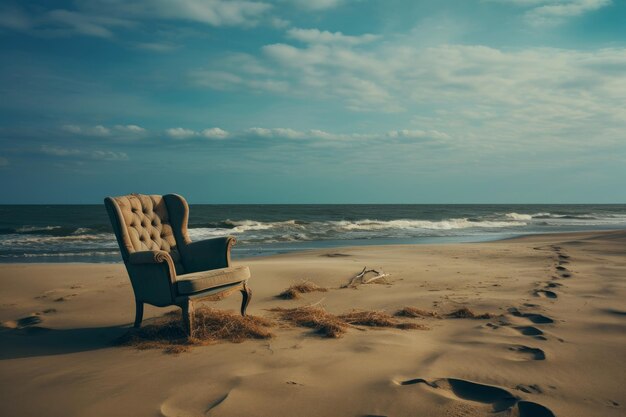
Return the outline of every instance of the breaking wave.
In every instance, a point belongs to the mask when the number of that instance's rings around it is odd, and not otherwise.
[[[609,229],[626,227],[626,206],[595,206],[589,209],[583,206],[545,206],[540,208],[531,206],[414,206],[288,206],[282,207],[253,206],[249,207],[229,206],[216,213],[216,207],[193,207],[189,230],[192,241],[228,235],[235,235],[240,243],[234,249],[247,253],[279,247],[291,250],[304,246],[297,244],[307,242],[306,247],[338,246],[371,243],[409,243],[447,241],[476,241],[532,233]],[[0,262],[46,261],[58,259],[64,262],[79,260],[98,261],[119,261],[119,250],[107,218],[84,215],[82,223],[76,224],[69,213],[66,218],[59,215],[55,220],[49,219],[42,225],[5,221],[0,227]],[[45,219],[43,215],[36,218]]]

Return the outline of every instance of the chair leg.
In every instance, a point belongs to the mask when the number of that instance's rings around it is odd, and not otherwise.
[[[250,288],[248,287],[246,283],[243,284],[243,289],[241,290],[242,296],[241,315],[245,317],[247,308],[252,296],[252,292]]]
[[[181,306],[182,310],[182,316],[184,329],[186,333],[189,337],[193,337],[194,321],[194,309],[192,301],[189,299],[186,303]]]
[[[135,328],[139,328],[141,325],[142,320],[143,316],[144,307],[144,303],[138,300],[136,300],[136,313],[134,325]]]

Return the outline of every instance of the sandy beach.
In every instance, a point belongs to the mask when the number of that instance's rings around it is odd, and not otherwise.
[[[272,339],[200,346],[179,354],[166,354],[160,349],[141,350],[113,345],[113,341],[130,329],[134,311],[133,293],[123,264],[0,264],[0,386],[0,415],[5,416],[398,416],[514,416],[526,417],[563,416],[624,416],[626,404],[626,231],[531,236],[490,243],[357,247],[313,251],[238,261],[251,268],[253,297],[248,314],[275,319]],[[337,315],[354,309],[393,312],[408,306],[435,312],[440,317],[408,318],[402,321],[423,324],[428,330],[374,329],[357,326],[338,339],[323,338],[308,329],[283,323],[269,309],[294,307],[314,303]],[[339,288],[366,266],[391,274],[384,283],[371,283],[354,288]],[[286,288],[306,280],[330,290],[305,294],[298,300],[282,300],[275,296]],[[449,318],[445,315],[464,306],[477,314],[491,313],[490,319]],[[205,303],[216,308],[237,311],[241,299],[236,295],[216,303]],[[146,308],[146,322],[173,309]]]

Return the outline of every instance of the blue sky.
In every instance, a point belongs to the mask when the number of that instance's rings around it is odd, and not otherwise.
[[[104,196],[131,193],[181,193],[194,203],[624,203],[626,194],[626,0],[277,0],[273,1],[205,0],[78,0],[74,1],[3,1],[0,7],[0,169],[2,184],[0,203],[99,203]]]

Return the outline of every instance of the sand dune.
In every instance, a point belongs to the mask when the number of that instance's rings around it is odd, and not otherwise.
[[[626,307],[626,232],[543,235],[479,244],[360,247],[324,250],[246,260],[253,274],[250,314],[273,319],[272,339],[198,346],[174,356],[161,350],[114,346],[113,342],[128,331],[134,310],[132,292],[122,264],[17,264],[0,266],[0,385],[0,415],[13,416],[443,416],[509,416],[528,417],[623,416],[626,411]],[[311,304],[352,322],[340,338],[323,338],[312,329],[281,320],[271,309],[290,309]],[[364,327],[347,314],[354,310],[382,311],[386,320],[419,324],[419,329]],[[390,273],[384,280],[342,289],[365,266]],[[276,297],[287,288],[307,282],[328,290],[303,292],[293,299]],[[239,300],[234,296],[208,306],[236,311]],[[170,310],[146,308],[147,323]]]

